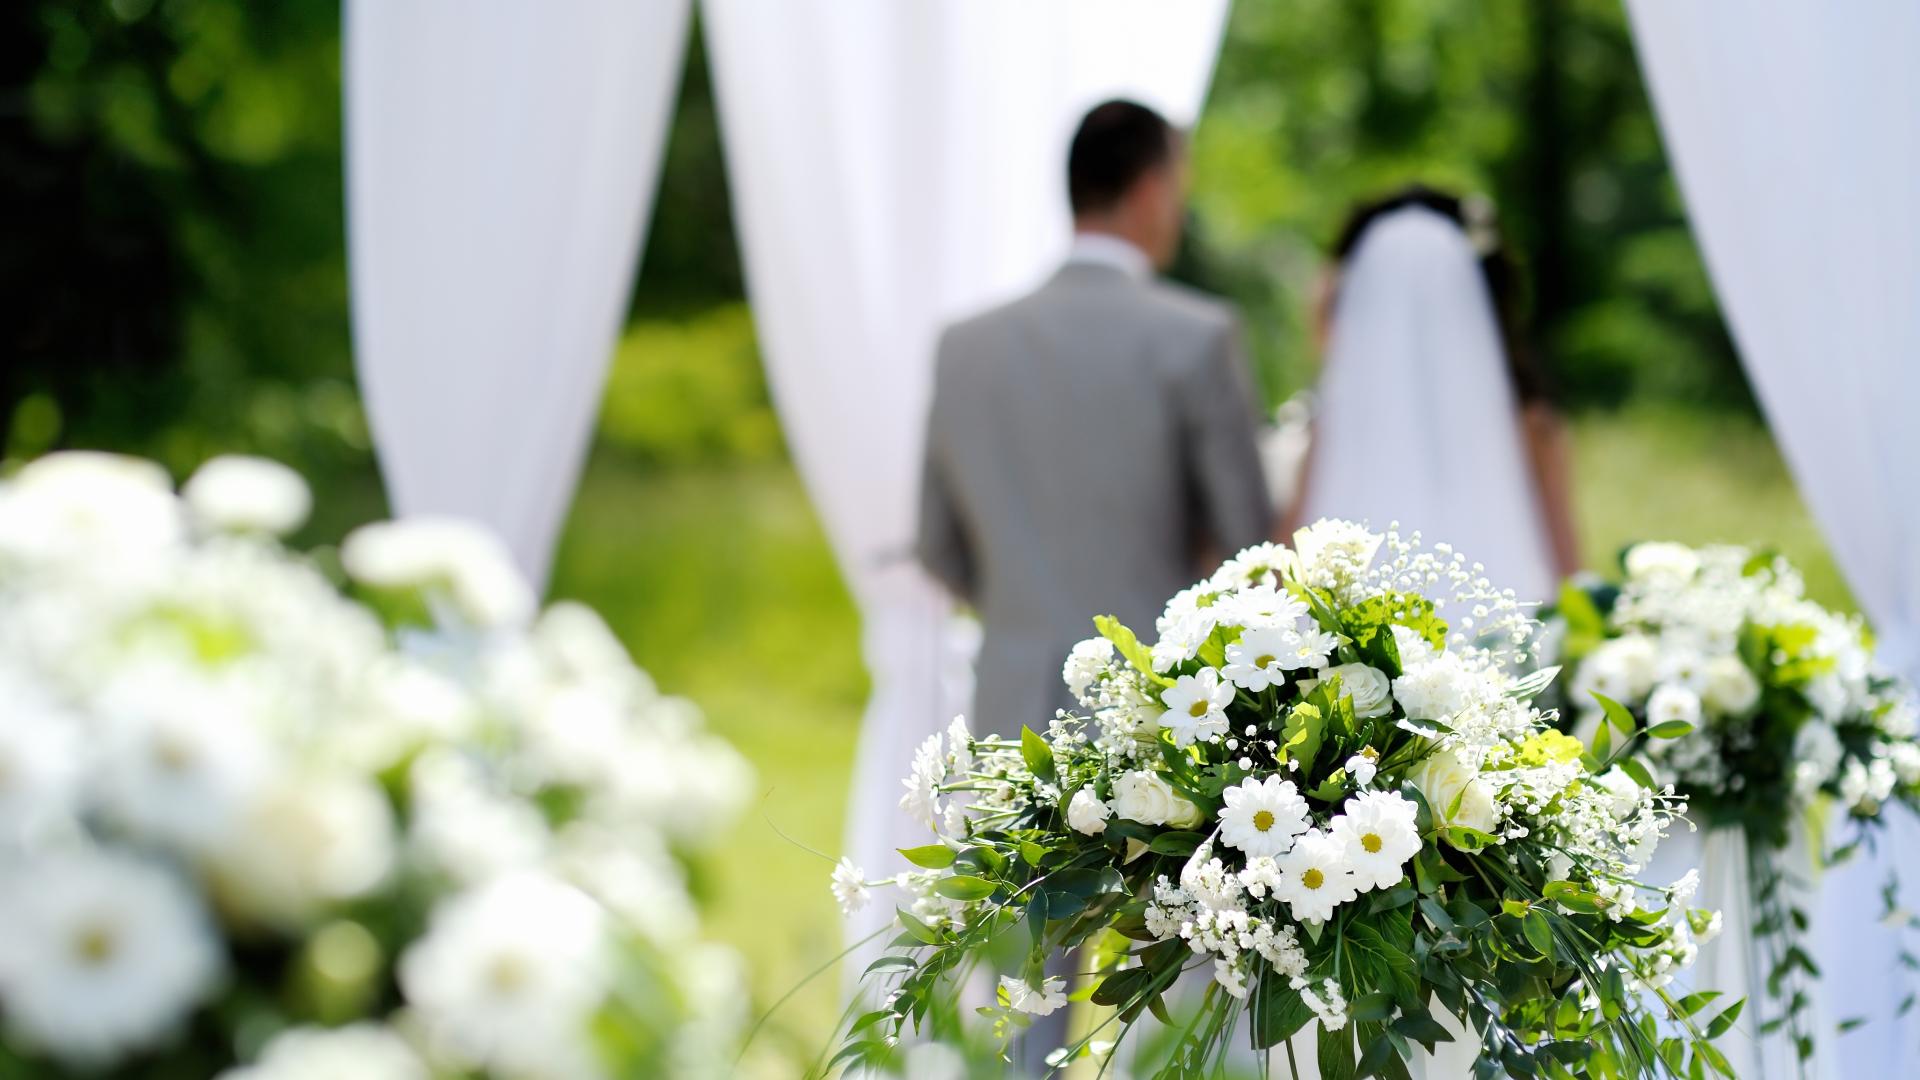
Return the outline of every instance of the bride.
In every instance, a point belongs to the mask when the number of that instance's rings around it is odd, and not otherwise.
[[[1342,231],[1317,313],[1325,363],[1318,390],[1320,404],[1292,525],[1330,516],[1369,520],[1378,528],[1393,522],[1481,557],[1490,580],[1513,589],[1523,600],[1551,601],[1558,581],[1579,566],[1569,499],[1568,457],[1564,432],[1525,350],[1517,346],[1511,316],[1514,274],[1484,215],[1470,215],[1460,198],[1417,186],[1359,210]]]

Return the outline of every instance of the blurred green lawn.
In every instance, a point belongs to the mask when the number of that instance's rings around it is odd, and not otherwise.
[[[810,505],[789,465],[776,461],[723,467],[646,464],[627,452],[605,444],[596,449],[561,547],[553,593],[596,605],[665,689],[697,699],[713,726],[750,757],[759,772],[758,799],[726,849],[703,868],[701,880],[716,934],[738,946],[754,964],[755,1009],[765,1007],[838,952],[838,921],[826,886],[829,863],[799,845],[837,855],[842,828],[843,798],[867,682],[858,658],[858,622]],[[1804,567],[1816,597],[1846,605],[1848,597],[1763,428],[1745,417],[1669,411],[1635,411],[1576,419],[1577,500],[1587,562],[1607,569],[1623,544],[1645,538],[1774,544]],[[838,1013],[836,976],[819,978],[788,1003],[760,1037],[769,1050],[791,1058],[817,1052]]]

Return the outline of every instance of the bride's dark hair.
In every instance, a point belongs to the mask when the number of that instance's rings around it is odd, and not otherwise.
[[[1333,246],[1332,254],[1337,263],[1344,265],[1370,226],[1380,217],[1408,207],[1422,207],[1456,222],[1473,245],[1496,310],[1511,381],[1520,404],[1549,403],[1554,399],[1549,383],[1523,333],[1525,295],[1520,267],[1499,230],[1494,204],[1483,197],[1465,197],[1415,183],[1385,197],[1360,204],[1350,213]]]

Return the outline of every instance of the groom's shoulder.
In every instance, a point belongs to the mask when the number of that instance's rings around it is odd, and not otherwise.
[[[1151,299],[1159,314],[1189,324],[1198,331],[1211,333],[1230,329],[1237,324],[1237,316],[1233,307],[1223,299],[1182,283],[1156,278],[1144,284],[1143,290]]]

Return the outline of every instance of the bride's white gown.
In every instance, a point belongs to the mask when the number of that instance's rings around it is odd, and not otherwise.
[[[1556,582],[1544,522],[1521,435],[1520,415],[1493,303],[1470,241],[1455,222],[1426,208],[1410,207],[1381,216],[1366,230],[1343,271],[1333,316],[1302,516],[1307,523],[1328,516],[1369,521],[1378,530],[1397,520],[1403,533],[1418,529],[1429,543],[1447,542],[1485,566],[1488,578],[1526,600],[1550,600]]]

